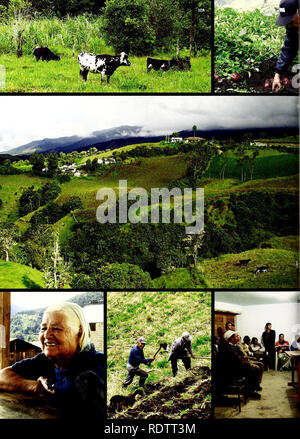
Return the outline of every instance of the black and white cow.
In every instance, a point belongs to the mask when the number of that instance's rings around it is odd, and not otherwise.
[[[265,266],[261,266],[257,267],[257,268],[254,273],[255,275],[260,273],[264,273],[268,271],[269,270],[269,266],[267,265]]]
[[[60,56],[54,54],[49,48],[45,47],[36,47],[33,52],[33,54],[38,62],[41,58],[43,62],[45,59],[47,62],[51,60],[55,60],[58,61],[60,60]]]
[[[78,54],[78,59],[80,67],[80,74],[85,81],[87,80],[87,76],[89,71],[93,73],[101,73],[101,82],[103,81],[105,74],[107,77],[107,84],[109,84],[110,77],[115,71],[119,66],[130,66],[131,64],[128,59],[128,55],[124,52],[122,52],[118,55],[114,56],[110,55],[97,55],[85,52]]]
[[[189,57],[184,58],[173,58],[170,60],[164,60],[147,57],[147,70],[148,74],[150,72],[152,68],[157,71],[160,70],[165,72],[169,70],[170,68],[175,67],[180,69],[181,70],[189,69],[191,68],[190,59]]]

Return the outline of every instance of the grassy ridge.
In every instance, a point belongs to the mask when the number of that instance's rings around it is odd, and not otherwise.
[[[146,358],[152,357],[161,343],[166,342],[170,344],[186,330],[190,332],[193,338],[192,345],[196,356],[210,356],[211,299],[210,293],[202,292],[155,292],[142,292],[108,293],[107,300],[107,340],[108,356],[107,360],[108,368],[108,401],[113,394],[122,393],[121,385],[126,376],[126,365],[130,349],[134,346],[138,337],[142,335],[148,340],[144,352]],[[187,375],[180,363],[177,379],[172,378],[170,363],[167,361],[169,354],[161,350],[150,368],[143,366],[147,370],[156,369],[149,374],[148,383],[162,381],[166,384],[177,383]],[[136,379],[130,387],[130,391],[137,387]],[[193,360],[192,366],[203,362],[200,360]],[[209,361],[204,360],[204,365],[210,365]]]
[[[273,243],[274,248],[270,249],[256,249],[247,251],[237,254],[225,254],[215,258],[205,259],[201,261],[196,269],[180,268],[175,270],[171,273],[162,276],[152,281],[153,288],[176,288],[176,285],[181,288],[251,288],[255,289],[272,288],[295,288],[299,287],[299,270],[295,267],[295,262],[299,257],[298,251],[290,250],[285,247],[296,247],[297,238],[287,240],[284,238],[272,238],[271,242]],[[270,267],[267,272],[254,275],[256,268],[263,265],[267,265]],[[246,267],[240,267],[239,262],[242,259],[252,259]],[[281,246],[286,249],[275,248]]]
[[[131,67],[119,67],[113,75],[108,86],[106,80],[101,84],[99,74],[89,74],[87,82],[83,81],[79,74],[79,66],[76,52],[74,60],[70,49],[65,49],[60,61],[42,62],[37,62],[32,55],[25,55],[19,58],[12,54],[0,54],[0,64],[6,68],[6,86],[0,90],[5,93],[41,92],[46,93],[52,92],[73,93],[111,93],[118,92],[150,93],[154,92],[159,93],[187,92],[207,93],[211,92],[211,59],[209,54],[191,60],[192,67],[190,71],[179,71],[171,70],[165,73],[152,71],[147,74],[146,67],[146,57],[139,57],[129,56]]]
[[[7,262],[0,260],[0,282],[1,288],[8,289],[40,289],[45,288],[45,282],[43,276],[43,274],[39,271],[30,267],[20,264],[11,262]]]

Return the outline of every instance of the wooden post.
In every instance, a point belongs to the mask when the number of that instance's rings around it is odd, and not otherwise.
[[[0,292],[0,369],[9,366],[10,341],[10,314],[11,292]]]

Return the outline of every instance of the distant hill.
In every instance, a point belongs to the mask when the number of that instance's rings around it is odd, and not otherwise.
[[[43,313],[46,307],[33,310],[28,310],[20,312],[16,312],[12,313],[11,322],[11,330],[10,339],[18,338],[30,342],[38,339],[39,329]],[[95,303],[99,304],[103,304],[104,300],[104,292],[88,292],[87,293],[78,295],[71,299],[68,299],[69,302],[76,303],[82,307]],[[14,305],[14,312],[17,308]]]
[[[84,138],[78,136],[64,137],[53,139],[48,139],[36,140],[29,143],[10,150],[11,158],[16,154],[24,156],[19,158],[23,158],[34,153],[36,151],[40,153],[60,152],[69,153],[73,151],[81,151],[89,149],[91,147],[96,147],[99,151],[109,149],[114,149],[129,145],[158,142],[164,139],[165,135],[157,136],[145,135],[141,135],[145,131],[139,126],[122,126],[111,129],[93,132],[91,136]],[[225,139],[231,137],[238,140],[245,134],[251,131],[254,137],[260,138],[261,134],[273,137],[279,136],[298,135],[297,128],[280,127],[276,128],[271,127],[256,129],[245,128],[235,129],[230,129],[224,128],[203,130],[198,129],[196,135],[208,139]],[[183,137],[189,137],[194,135],[193,131],[189,130],[183,130],[178,133]],[[1,162],[1,153],[0,155],[0,164]]]
[[[141,134],[142,126],[120,126],[114,128],[97,131],[92,132],[90,136],[82,137],[76,135],[67,137],[51,138],[45,138],[40,140],[36,140],[24,145],[9,150],[9,154],[24,154],[31,155],[36,151],[41,153],[50,152],[70,152],[74,150],[86,149],[93,146],[112,141],[116,139],[126,139],[139,137]]]

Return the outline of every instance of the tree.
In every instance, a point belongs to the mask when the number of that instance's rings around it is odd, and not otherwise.
[[[70,278],[67,268],[63,259],[60,252],[59,238],[57,232],[53,232],[52,239],[50,255],[48,256],[48,260],[46,266],[44,270],[44,276],[46,283],[46,287],[50,289],[52,288],[54,289],[63,288],[67,282]]]
[[[16,240],[18,236],[18,231],[17,227],[13,224],[9,223],[1,223],[0,228],[0,247],[1,251],[5,253],[5,259],[8,263],[9,259],[9,254],[10,254],[13,247],[17,244]]]
[[[153,51],[155,40],[155,33],[149,23],[149,3],[144,0],[110,0],[106,5],[104,12],[103,34],[107,45],[112,45],[117,53],[123,51],[137,55],[143,55],[151,53]]]
[[[53,153],[52,154],[50,153],[47,157],[48,169],[47,173],[50,177],[54,177],[57,173],[58,167],[58,158],[57,154]]]
[[[19,212],[20,216],[24,216],[40,207],[40,203],[41,199],[40,194],[36,191],[35,191],[33,186],[30,187],[24,190],[19,200]]]
[[[16,53],[19,58],[23,55],[22,47],[23,41],[23,33],[25,29],[25,21],[29,19],[32,15],[33,11],[31,2],[27,0],[10,0],[8,7],[8,15],[9,19],[13,26],[14,39],[16,48]]]
[[[194,133],[194,138],[197,130],[197,126],[195,125],[193,125],[192,129]]]
[[[38,154],[38,152],[36,150],[29,158],[29,160],[32,165],[32,171],[37,174],[39,175],[42,174],[42,170],[44,169],[45,165],[45,159],[43,155],[44,154]]]
[[[159,49],[169,50],[172,49],[175,44],[177,39],[176,32],[176,24],[178,19],[179,19],[178,15],[179,11],[178,6],[178,0],[149,0],[149,23],[155,34],[155,47]]]
[[[123,263],[122,264],[116,263],[106,264],[102,266],[98,270],[97,277],[97,281],[98,287],[111,289],[114,288],[146,288],[150,286],[151,279],[149,273],[143,271],[139,266],[131,264]]]
[[[193,264],[196,269],[197,267],[198,261],[198,257],[199,249],[203,246],[205,233],[203,230],[201,233],[197,234],[188,235],[186,239],[185,238],[186,249],[187,255],[192,256],[193,260]]]
[[[204,173],[207,169],[209,165],[213,152],[212,148],[207,142],[201,145],[201,143],[197,142],[193,150],[187,157],[187,161],[188,165],[185,177],[187,177],[190,184],[193,190],[196,190],[198,180],[201,179]]]

